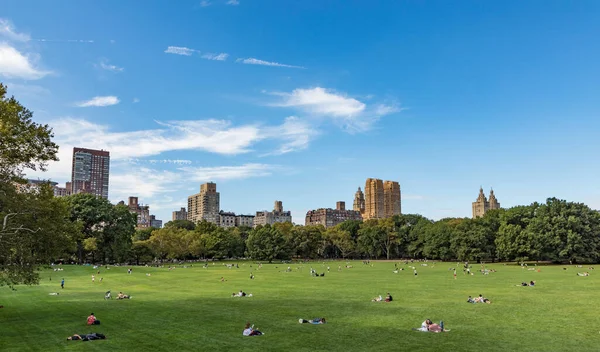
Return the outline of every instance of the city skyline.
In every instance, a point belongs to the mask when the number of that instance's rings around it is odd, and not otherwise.
[[[417,213],[432,219],[471,216],[478,185],[493,185],[505,208],[545,201],[549,196],[583,203],[600,210],[600,190],[595,176],[600,170],[594,161],[600,150],[594,138],[600,128],[596,77],[600,74],[597,17],[600,5],[596,2],[542,4],[509,0],[498,4],[468,0],[455,4],[436,0],[425,3],[320,2],[238,1],[236,6],[213,0],[211,6],[197,7],[197,1],[153,2],[142,7],[132,2],[70,2],[68,7],[41,1],[5,0],[0,17],[0,80],[17,99],[34,113],[34,121],[53,126],[61,161],[49,165],[48,172],[26,172],[26,178],[49,179],[62,185],[71,180],[72,147],[110,151],[109,200],[114,203],[134,195],[149,205],[158,218],[167,221],[204,182],[217,182],[221,193],[220,209],[246,215],[271,208],[274,199],[282,200],[298,224],[310,209],[327,208],[342,200],[350,210],[357,187],[368,177],[398,181],[402,187],[402,214]]]

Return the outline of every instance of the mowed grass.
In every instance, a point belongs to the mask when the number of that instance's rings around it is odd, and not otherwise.
[[[498,272],[487,275],[464,276],[460,268],[456,281],[448,269],[456,264],[442,263],[421,267],[417,263],[418,277],[410,269],[393,274],[394,264],[389,262],[373,262],[373,267],[352,261],[353,268],[338,270],[338,265],[346,266],[346,262],[315,262],[307,264],[290,264],[294,272],[284,272],[288,264],[265,264],[261,270],[252,262],[239,262],[240,268],[227,269],[220,262],[203,269],[201,264],[177,269],[135,267],[130,276],[126,267],[101,268],[94,284],[90,276],[97,271],[88,266],[63,266],[63,272],[43,271],[41,286],[20,286],[14,292],[4,286],[0,290],[0,351],[374,351],[600,351],[600,310],[599,279],[592,270],[590,277],[577,277],[574,266],[565,271],[559,266],[541,266],[541,272],[529,271],[514,265],[487,265]],[[411,331],[427,318],[437,322],[443,319],[450,332],[437,334]],[[85,342],[65,340],[72,333],[93,332],[106,333],[108,340]],[[242,337],[242,331],[245,321],[253,322],[266,335],[257,337]],[[134,299],[105,301],[103,297],[106,290],[131,294]],[[298,318],[327,317],[327,325],[298,324]],[[481,294],[492,300],[493,304],[467,304],[465,298]],[[394,303],[372,303],[371,298],[392,292]],[[93,311],[103,325],[91,327],[86,325],[86,318]],[[232,298],[231,294],[241,289],[254,295],[249,298]],[[321,272],[332,270],[323,277],[310,277],[310,266]],[[516,287],[521,281],[537,280],[537,287]],[[65,278],[65,289],[61,290],[59,280]],[[251,270],[256,275],[254,280],[249,279]],[[59,292],[60,296],[50,296],[49,292]]]

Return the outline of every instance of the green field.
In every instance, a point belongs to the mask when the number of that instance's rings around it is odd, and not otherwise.
[[[498,272],[486,275],[465,276],[460,269],[456,281],[449,269],[457,264],[443,263],[422,267],[417,264],[418,278],[409,270],[393,273],[394,263],[376,262],[371,266],[352,261],[353,268],[338,270],[338,265],[346,266],[345,262],[291,264],[292,272],[284,272],[288,264],[266,264],[259,271],[256,264],[240,262],[240,268],[227,269],[221,262],[203,269],[201,263],[187,269],[179,266],[175,269],[135,267],[129,276],[126,267],[101,268],[94,284],[90,277],[96,270],[88,266],[64,266],[63,272],[43,271],[41,285],[32,287],[20,286],[14,292],[5,286],[0,290],[0,351],[347,351],[571,351],[600,351],[600,300],[598,279],[593,271],[589,277],[576,277],[577,268],[570,266],[566,271],[556,266],[542,266],[540,272],[523,269],[515,265],[487,265]],[[427,318],[444,321],[450,332],[437,334],[411,331]],[[69,334],[103,332],[109,338],[101,341],[65,341]],[[255,337],[241,336],[245,321],[253,322],[266,335]],[[103,297],[106,290],[131,294],[134,299],[105,301]],[[327,325],[298,324],[298,318],[327,317]],[[467,304],[465,298],[481,294],[492,300],[492,304]],[[393,303],[372,303],[370,298],[390,291],[394,297]],[[88,328],[85,318],[93,311],[103,325]],[[231,294],[241,289],[254,295],[249,298],[232,298]],[[309,271],[312,265],[319,273],[331,269],[324,277],[311,277]],[[515,287],[518,282],[536,280],[537,287]],[[65,278],[65,289],[61,290],[59,280]],[[254,280],[248,279],[251,271],[256,275]],[[59,296],[50,296],[49,292],[60,292]]]

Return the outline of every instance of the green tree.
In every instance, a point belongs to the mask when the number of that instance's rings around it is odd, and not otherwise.
[[[356,244],[348,231],[342,229],[338,224],[337,226],[330,228],[325,232],[324,237],[329,241],[330,241],[335,250],[342,258],[346,258],[350,256],[355,252],[356,248]]]
[[[52,188],[47,185],[41,187],[39,191],[18,193],[13,185],[6,183],[0,182],[0,219],[4,219],[0,224],[0,285],[39,284],[38,268],[62,257],[69,251],[74,249],[74,238],[79,229],[77,225],[69,221],[68,205],[63,199],[54,198]]]
[[[175,220],[167,222],[164,226],[165,227],[171,227],[180,228],[188,230],[194,230],[196,226],[192,221],[188,220]]]
[[[7,98],[7,87],[0,83],[0,285],[5,284],[12,286],[23,283],[33,284],[38,282],[37,270],[39,265],[46,264],[53,258],[58,258],[70,245],[70,240],[75,228],[64,216],[65,204],[54,199],[48,186],[37,192],[17,193],[14,183],[25,183],[22,178],[24,170],[45,171],[48,162],[58,160],[57,156],[58,146],[52,142],[53,135],[50,127],[32,122],[33,114],[13,97]]]
[[[289,245],[293,255],[303,258],[317,258],[322,247],[323,233],[325,232],[325,228],[321,225],[310,225],[308,226],[294,226],[291,230],[289,241]]]
[[[267,260],[271,262],[275,259],[289,259],[289,250],[284,235],[269,225],[264,226],[260,226],[252,230],[246,242],[246,246],[249,256],[256,260]]]
[[[7,98],[7,87],[0,83],[0,182],[18,181],[22,176],[25,169],[45,171],[48,161],[57,161],[58,145],[52,142],[53,135],[52,130],[48,125],[41,125],[32,121],[33,113],[22,105],[13,97]]]
[[[71,221],[79,223],[81,227],[81,236],[76,237],[77,245],[77,254],[79,263],[83,263],[83,240],[92,237],[98,238],[102,235],[102,231],[110,216],[111,210],[113,206],[108,200],[91,194],[79,193],[81,194],[72,195],[66,198],[69,204],[69,208],[71,213]],[[97,242],[101,243],[102,239]]]
[[[137,221],[137,215],[130,212],[127,206],[123,205],[111,206],[106,222],[103,224],[102,231],[97,233],[99,242],[99,250],[103,257],[103,262],[111,261],[124,262],[128,256],[132,243],[132,237],[135,232],[135,228]]]

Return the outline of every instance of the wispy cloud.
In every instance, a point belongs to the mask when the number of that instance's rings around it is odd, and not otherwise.
[[[4,37],[11,41],[15,41],[24,42],[28,41],[32,38],[28,34],[18,33],[11,22],[7,19],[0,18],[0,36]]]
[[[191,181],[199,182],[218,181],[238,179],[243,179],[251,177],[262,177],[271,175],[273,170],[275,167],[271,165],[254,163],[249,163],[239,166],[228,166],[206,167],[181,167],[177,170],[183,171],[188,179]]]
[[[203,7],[207,7],[211,5],[212,3],[210,1],[206,0],[202,0],[200,3],[200,6]]]
[[[316,133],[296,118],[287,118],[282,125],[266,126],[255,124],[233,126],[230,122],[221,120],[203,120],[156,122],[158,128],[116,132],[107,126],[76,118],[63,118],[48,122],[55,134],[54,140],[60,147],[58,156],[60,161],[49,164],[49,172],[39,176],[60,179],[70,175],[72,147],[88,147],[109,150],[111,154],[111,169],[114,165],[113,162],[135,163],[149,165],[170,165],[189,166],[188,160],[152,158],[149,162],[147,158],[159,155],[165,152],[191,150],[226,155],[236,155],[250,152],[252,147],[267,139],[280,145],[273,154],[281,154],[305,148]],[[269,143],[260,148],[273,148]]]
[[[239,1],[237,0],[229,0],[228,2],[227,0],[227,5],[232,5],[234,6],[239,5]]]
[[[210,53],[208,53],[201,56],[201,57],[205,59],[212,60],[220,61],[224,61],[228,58],[229,54],[225,53],[216,54]]]
[[[41,42],[45,42],[66,43],[88,43],[90,44],[96,42],[93,40],[71,39],[32,39],[35,41]]]
[[[281,140],[284,142],[275,150],[265,154],[262,156],[273,155],[280,155],[292,152],[307,149],[310,143],[319,133],[309,123],[294,116],[291,116],[286,118],[284,123],[280,126],[268,128],[266,131],[266,135],[272,138]]]
[[[271,62],[258,59],[254,58],[239,58],[235,61],[237,62],[245,64],[257,65],[270,66],[279,67],[294,68],[305,69],[305,67],[292,65],[284,64],[275,62]]]
[[[139,103],[140,101],[140,99],[139,98],[135,98],[131,101],[134,103]]]
[[[0,43],[0,75],[9,78],[18,78],[28,80],[36,80],[45,77],[52,72],[40,69],[36,67],[36,63],[39,59],[39,56],[32,54],[27,55],[20,52],[20,51],[6,43]]]
[[[375,122],[381,117],[401,110],[395,105],[378,104],[374,106],[368,106],[367,104],[345,94],[333,90],[320,87],[305,89],[296,89],[289,93],[273,92],[269,94],[281,97],[280,101],[270,104],[272,106],[294,108],[311,115],[330,118],[349,132],[360,132],[370,129]]]
[[[121,101],[115,96],[97,96],[87,101],[81,102],[76,104],[76,106],[81,107],[103,107],[115,105],[119,103]]]
[[[196,50],[185,47],[170,46],[164,51],[165,53],[174,54],[187,56],[191,56]]]
[[[98,68],[109,71],[114,72],[123,72],[125,68],[114,65],[108,64],[109,63],[105,60],[101,60],[99,64],[96,65]]]

